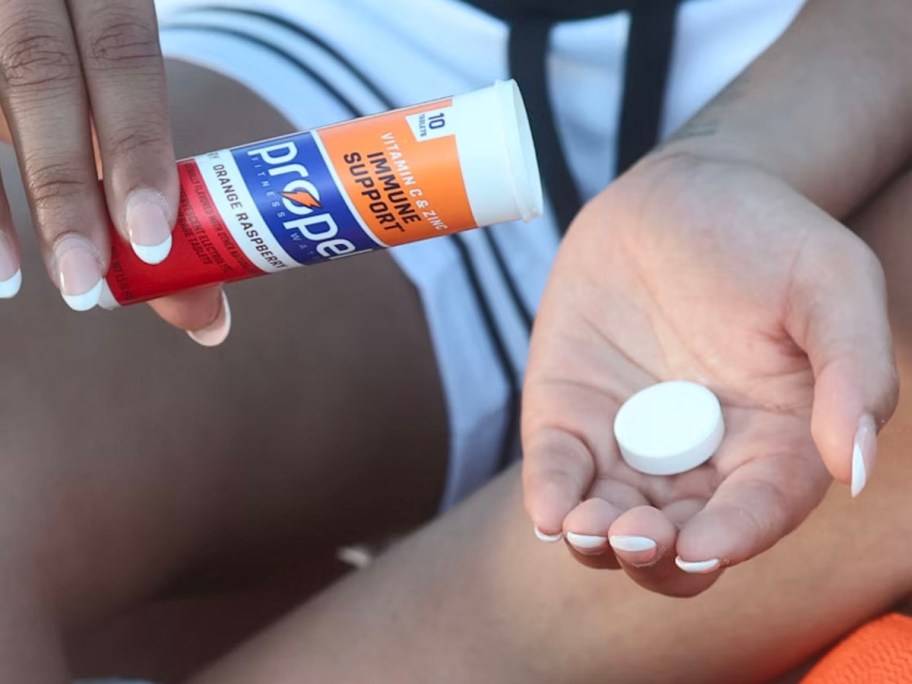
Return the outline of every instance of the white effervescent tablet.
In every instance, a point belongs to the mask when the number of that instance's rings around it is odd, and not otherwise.
[[[685,381],[671,381],[657,384],[641,390],[625,402],[618,412],[615,420],[614,431],[623,458],[633,468],[643,473],[654,475],[670,475],[682,473],[703,464],[717,451],[724,434],[724,422],[720,402],[710,390],[696,383]]]

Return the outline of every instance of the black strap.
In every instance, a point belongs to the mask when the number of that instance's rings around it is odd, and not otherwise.
[[[508,53],[510,72],[522,89],[538,154],[540,167],[547,193],[555,214],[560,232],[564,233],[582,205],[581,195],[572,176],[558,132],[550,99],[549,81],[547,71],[547,58],[551,31],[554,25],[554,20],[536,17],[521,20],[513,24],[510,35]]]
[[[664,2],[653,2],[634,5],[632,9],[626,60],[623,102],[619,128],[616,175],[620,175],[654,147],[658,141],[673,47],[678,1],[668,0]]]
[[[626,10],[638,2],[648,2],[652,0],[465,0],[468,4],[473,5],[486,12],[509,22],[513,22],[525,18],[536,17],[559,21],[586,19],[604,15],[621,10]]]
[[[555,213],[560,231],[564,233],[582,205],[581,194],[573,178],[557,128],[550,100],[547,57],[551,31],[558,17],[582,18],[622,10],[629,10],[631,18],[625,67],[623,101],[618,136],[618,145],[615,175],[620,175],[655,146],[659,137],[674,40],[677,10],[680,0],[608,0],[548,2],[549,11],[533,0],[518,3],[514,0],[477,0],[471,3],[512,21],[509,49],[510,72],[523,90],[547,192]]]

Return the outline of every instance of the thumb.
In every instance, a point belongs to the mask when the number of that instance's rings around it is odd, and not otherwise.
[[[809,358],[815,378],[811,428],[814,441],[828,470],[835,479],[851,485],[852,496],[857,496],[867,483],[876,458],[878,429],[890,418],[897,404],[899,383],[887,310],[885,278],[879,260],[859,238],[847,230],[829,230],[824,239],[808,245],[796,267],[790,290],[790,333]]]
[[[223,343],[229,334],[231,326],[231,310],[223,289],[217,286],[213,286],[182,292],[149,302],[150,305],[162,319],[174,326],[186,331],[192,340],[205,347],[214,347]]]

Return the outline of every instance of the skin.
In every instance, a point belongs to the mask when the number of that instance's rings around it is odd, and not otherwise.
[[[339,545],[401,532],[433,516],[443,489],[447,444],[444,407],[434,358],[417,294],[389,256],[382,254],[237,286],[235,315],[244,330],[222,349],[206,352],[154,319],[143,307],[78,316],[58,304],[53,288],[41,281],[29,281],[19,297],[0,308],[2,374],[0,409],[0,510],[0,681],[45,684],[69,682],[64,655],[68,634],[81,634],[148,596],[246,581],[274,568],[278,557],[290,564],[289,548],[297,549],[301,563],[333,553]],[[178,151],[185,155],[284,133],[289,126],[265,105],[229,81],[194,67],[174,64],[169,69]],[[40,264],[38,247],[23,241],[25,264]],[[26,203],[14,200],[16,220],[27,222]],[[13,158],[6,154],[4,172],[12,171]]]
[[[164,70],[153,0],[31,0],[1,4],[0,16],[0,102],[5,119],[1,128],[15,146],[34,227],[46,270],[71,307],[82,311],[97,304],[100,278],[107,270],[110,256],[111,220],[122,238],[140,247],[137,253],[144,259],[142,247],[158,250],[150,264],[162,261],[170,248],[170,233],[177,215],[178,184]],[[166,321],[192,331],[227,325],[227,311],[219,288],[210,288],[193,295],[167,299],[153,305]],[[9,283],[21,265],[20,249],[7,198],[0,186],[0,282],[7,283],[3,296],[15,294]],[[98,184],[98,170],[104,168],[104,187]]]
[[[525,504],[534,524],[547,535],[567,534],[578,561],[594,567],[622,568],[643,587],[671,595],[692,595],[708,588],[724,568],[761,554],[797,527],[821,500],[831,478],[852,485],[853,496],[862,491],[876,462],[876,431],[893,414],[898,391],[880,262],[840,221],[901,167],[912,151],[912,131],[903,123],[912,112],[912,85],[902,67],[912,56],[912,5],[888,0],[871,5],[842,1],[809,2],[790,29],[721,95],[668,142],[595,198],[576,219],[560,249],[533,331],[522,416]],[[703,467],[673,478],[643,476],[621,460],[611,427],[623,400],[654,382],[677,379],[695,380],[713,390],[723,405],[728,428],[722,447]]]
[[[851,499],[842,485],[832,486],[805,524],[752,562],[728,570],[710,590],[684,601],[640,589],[621,574],[591,571],[564,553],[560,545],[546,546],[534,539],[520,510],[522,496],[517,469],[504,474],[465,504],[398,544],[369,568],[348,577],[191,682],[195,684],[233,684],[254,681],[428,682],[514,682],[586,684],[606,681],[690,683],[696,681],[795,682],[826,647],[859,624],[906,601],[912,586],[912,517],[908,513],[912,473],[907,462],[912,425],[912,399],[903,394],[894,418],[881,435],[881,464],[864,497]],[[885,261],[898,362],[903,381],[912,376],[912,273],[906,268],[912,249],[907,227],[912,204],[912,174],[900,178],[852,223]]]
[[[803,526],[753,562],[731,569],[709,592],[685,602],[643,592],[622,575],[593,572],[572,561],[558,546],[545,546],[535,540],[522,513],[519,477],[514,468],[463,505],[397,545],[367,570],[351,575],[194,680],[194,684],[300,680],[404,682],[445,681],[601,682],[609,670],[618,681],[773,681],[800,667],[851,628],[901,602],[911,589],[909,516],[904,514],[911,477],[904,458],[912,428],[912,407],[904,398],[881,440],[881,463],[863,498],[851,499],[843,486],[833,486]],[[912,373],[912,311],[906,219],[912,207],[912,177],[903,177],[853,224],[882,258],[893,297],[891,319],[902,377]],[[123,672],[150,677],[162,671],[134,664],[151,661],[148,636],[176,632],[179,642],[189,611],[198,617],[191,630],[210,629],[230,618],[241,628],[252,628],[248,608],[220,609],[210,623],[192,602],[156,626],[137,609],[127,631],[123,622],[94,632],[99,644],[112,634],[133,633],[126,651],[134,657],[105,670],[97,652],[88,674]],[[299,589],[284,594],[283,608],[307,594]],[[190,658],[172,672],[187,672],[199,659]]]
[[[0,634],[0,678],[20,682],[63,682],[67,679],[66,636],[102,622],[145,597],[202,579],[227,566],[250,572],[275,561],[289,544],[317,557],[341,543],[393,533],[430,516],[441,487],[446,442],[440,389],[415,293],[386,257],[378,257],[329,268],[283,300],[276,299],[276,279],[248,285],[249,338],[222,352],[226,358],[192,356],[145,327],[138,313],[120,312],[121,318],[65,323],[44,304],[39,289],[5,312],[14,322],[5,343],[4,466],[1,578],[7,593]],[[206,676],[212,681],[260,681],[264,672],[298,682],[302,672],[337,682],[391,676],[390,681],[428,681],[443,671],[460,682],[490,675],[492,681],[593,681],[608,669],[655,682],[697,672],[772,675],[808,657],[848,627],[883,609],[906,591],[907,570],[884,547],[908,558],[897,497],[885,493],[869,519],[853,509],[848,521],[828,507],[821,540],[796,532],[803,545],[769,566],[766,575],[730,574],[749,578],[686,604],[637,591],[623,576],[591,572],[551,548],[535,545],[518,510],[519,490],[515,471],[455,513],[406,542],[372,570],[343,583],[283,626]],[[820,246],[832,266],[834,242],[841,276],[867,287],[880,284],[869,252],[794,192],[778,189],[778,200],[823,236]],[[715,660],[699,644],[716,646],[747,626],[742,610],[775,616],[754,647],[746,637]],[[808,504],[799,487],[821,487],[803,450],[789,501]],[[200,136],[215,114],[206,104],[187,125],[205,149],[229,143]],[[688,595],[704,589],[716,576],[668,589],[681,576],[658,575],[657,590]],[[320,359],[303,358],[300,379],[277,388],[276,378],[287,378],[285,359],[302,359],[301,349],[319,349]],[[857,312],[875,327],[873,351],[883,351],[883,311],[875,304]],[[306,300],[318,325],[293,326],[281,312]],[[588,211],[572,235],[602,234],[602,212]],[[791,417],[762,405],[751,408],[777,428]],[[877,412],[877,397],[891,399],[882,379],[862,408]],[[90,348],[76,343],[91,323],[93,339],[107,340]],[[658,644],[668,660],[634,648],[634,643]],[[747,189],[763,180],[779,187],[766,171],[748,176]],[[341,429],[336,420],[347,411],[359,429]],[[137,337],[153,359],[136,363]],[[790,442],[806,450],[800,430],[787,430]],[[763,455],[734,463],[733,471],[771,457]],[[245,353],[265,346],[273,353],[250,360]],[[198,94],[209,78],[196,74],[202,81],[180,92]],[[889,491],[908,491],[898,471]],[[276,397],[283,397],[295,410],[275,411]],[[769,577],[781,578],[772,589],[754,592]],[[364,301],[364,291],[382,294],[383,302]],[[684,168],[699,181],[707,169]],[[144,388],[123,402],[126,387]],[[265,311],[263,300],[288,303]],[[368,399],[394,395],[398,404]],[[833,583],[820,593],[821,576]],[[271,441],[261,445],[265,423]],[[397,361],[410,371],[406,382]],[[306,294],[327,293],[319,302]]]

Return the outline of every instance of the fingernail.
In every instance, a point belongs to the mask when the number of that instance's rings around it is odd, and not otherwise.
[[[94,248],[84,237],[72,235],[58,242],[54,249],[54,257],[61,295],[68,306],[75,311],[88,311],[98,304],[102,289],[103,274]]]
[[[134,252],[144,262],[151,265],[157,265],[166,259],[172,249],[172,237],[166,201],[162,195],[156,191],[144,189],[132,192],[126,201],[125,218],[125,226]]]
[[[702,561],[693,562],[684,560],[678,555],[675,560],[676,564],[682,571],[693,574],[702,574],[711,572],[717,569],[720,565],[720,559],[713,559]]]
[[[877,453],[877,437],[876,424],[872,415],[866,414],[859,420],[859,426],[854,438],[853,446],[851,484],[851,494],[853,498],[858,496],[866,485],[869,474],[873,468]]]
[[[544,542],[551,543],[555,543],[559,541],[564,537],[562,532],[555,534],[547,534],[543,532],[535,525],[534,530],[535,536],[540,540]]]
[[[578,534],[569,531],[566,536],[568,542],[575,548],[582,550],[590,550],[597,549],[607,543],[607,538],[602,536]]]
[[[208,326],[200,330],[194,331],[188,331],[188,336],[193,340],[199,344],[206,347],[216,347],[223,343],[229,334],[231,326],[231,312],[227,297],[222,291],[221,309],[216,319]]]
[[[609,537],[609,542],[613,550],[630,553],[638,553],[655,550],[657,546],[656,542],[650,538],[639,536],[613,535]]]
[[[4,236],[0,235],[0,298],[5,299],[9,299],[15,296],[18,292],[21,286],[22,280],[22,276],[20,268],[15,252],[11,247],[8,240]]]
[[[0,282],[0,299],[11,299],[17,295],[21,287],[22,281],[22,275],[21,270],[16,270],[16,272],[10,277]]]

